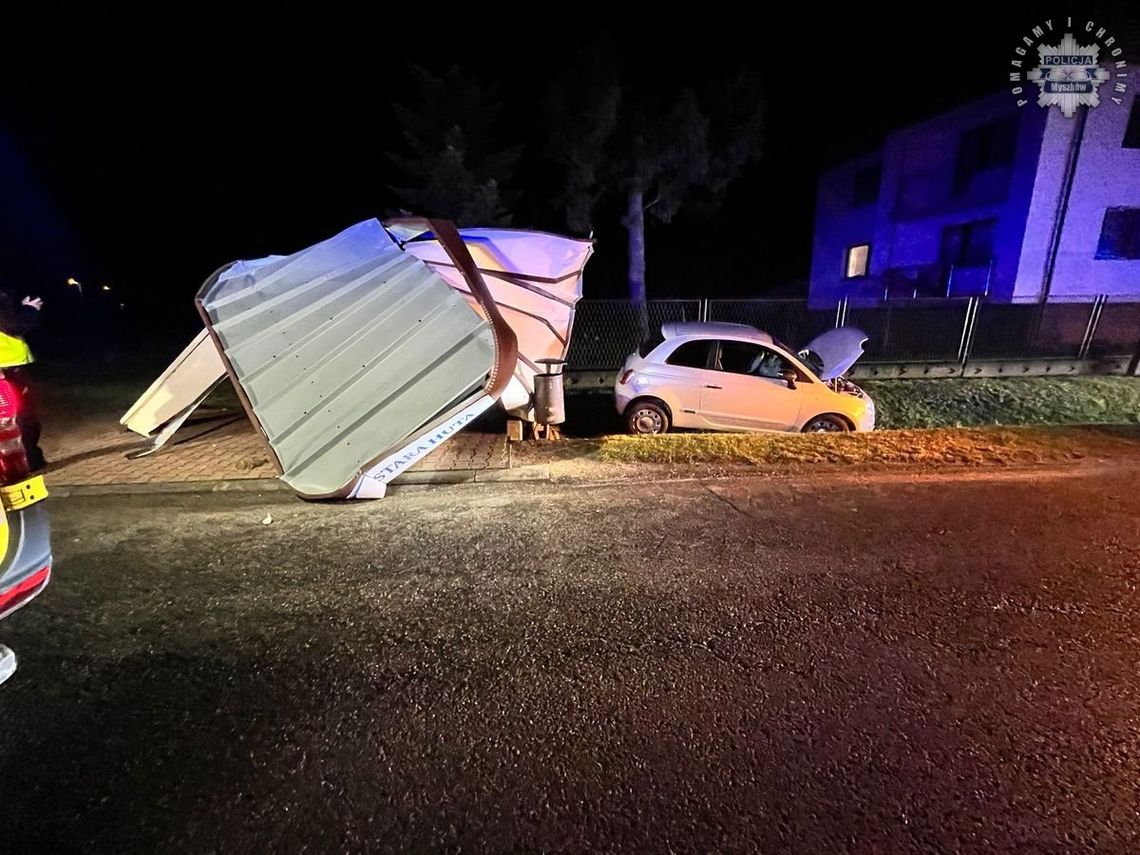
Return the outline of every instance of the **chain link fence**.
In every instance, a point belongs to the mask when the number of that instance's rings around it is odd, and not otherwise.
[[[844,325],[862,329],[868,336],[864,359],[868,362],[934,362],[953,361],[959,358],[963,342],[963,331],[967,322],[971,304],[968,300],[950,301],[918,301],[878,308],[852,307],[841,320]]]
[[[629,300],[582,300],[577,304],[566,365],[572,369],[590,369],[613,370],[621,367],[627,357],[651,330],[658,330],[663,323],[679,321],[696,321],[701,319],[702,300],[647,300],[648,330],[644,329],[641,317],[635,305]]]
[[[746,324],[769,332],[774,338],[795,350],[826,330],[836,326],[837,310],[824,310],[808,307],[805,300],[787,299],[773,300],[707,300],[707,320]]]
[[[995,304],[976,298],[949,300],[914,300],[870,306],[840,304],[828,310],[810,306],[803,299],[744,300],[656,300],[647,302],[648,329],[656,332],[665,321],[716,321],[747,324],[766,331],[793,349],[799,349],[817,335],[836,326],[854,326],[868,333],[865,363],[915,363],[1053,359],[1092,360],[1130,358],[1140,353],[1140,302],[1115,302],[1103,296],[1081,303]],[[567,364],[571,370],[616,370],[647,334],[637,307],[629,300],[582,300],[578,304]]]

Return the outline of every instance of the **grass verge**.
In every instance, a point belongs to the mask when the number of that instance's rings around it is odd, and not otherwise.
[[[917,428],[996,425],[1084,424],[1137,423],[1140,419],[1140,379],[1131,377],[1089,377],[1035,377],[957,378],[862,381],[862,385],[876,402],[878,428]]]

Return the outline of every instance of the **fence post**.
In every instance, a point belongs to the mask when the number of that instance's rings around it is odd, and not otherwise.
[[[709,298],[704,298],[700,300],[699,315],[699,320],[703,322],[709,322]]]
[[[1138,340],[1135,346],[1134,353],[1129,363],[1127,371],[1128,376],[1140,376],[1140,340]]]
[[[1082,360],[1086,358],[1095,335],[1104,306],[1108,299],[1107,295],[1102,294],[1097,296],[1091,308],[1088,323],[1080,346],[1078,350],[1077,358]]]
[[[980,299],[976,297],[970,297],[967,301],[966,312],[964,320],[958,355],[958,362],[964,369],[968,360],[973,338]]]

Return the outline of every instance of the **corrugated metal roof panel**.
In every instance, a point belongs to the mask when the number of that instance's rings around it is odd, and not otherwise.
[[[366,467],[453,406],[481,394],[497,357],[492,326],[424,262],[401,250],[376,220],[352,227],[329,240],[291,256],[231,266],[204,286],[198,300],[251,412],[279,461],[283,479],[305,496],[342,494]]]
[[[515,380],[502,396],[503,406],[514,415],[533,421],[532,397],[541,359],[566,359],[576,303],[582,295],[582,272],[593,251],[593,242],[541,232],[513,229],[471,228],[459,232],[490,293],[518,340],[519,359],[514,369]],[[408,253],[425,260],[482,314],[478,299],[438,238],[421,224],[394,219],[384,224]]]

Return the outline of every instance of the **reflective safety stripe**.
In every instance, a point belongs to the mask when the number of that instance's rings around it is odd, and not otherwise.
[[[0,368],[21,366],[32,363],[33,359],[30,349],[23,339],[0,332]]]

